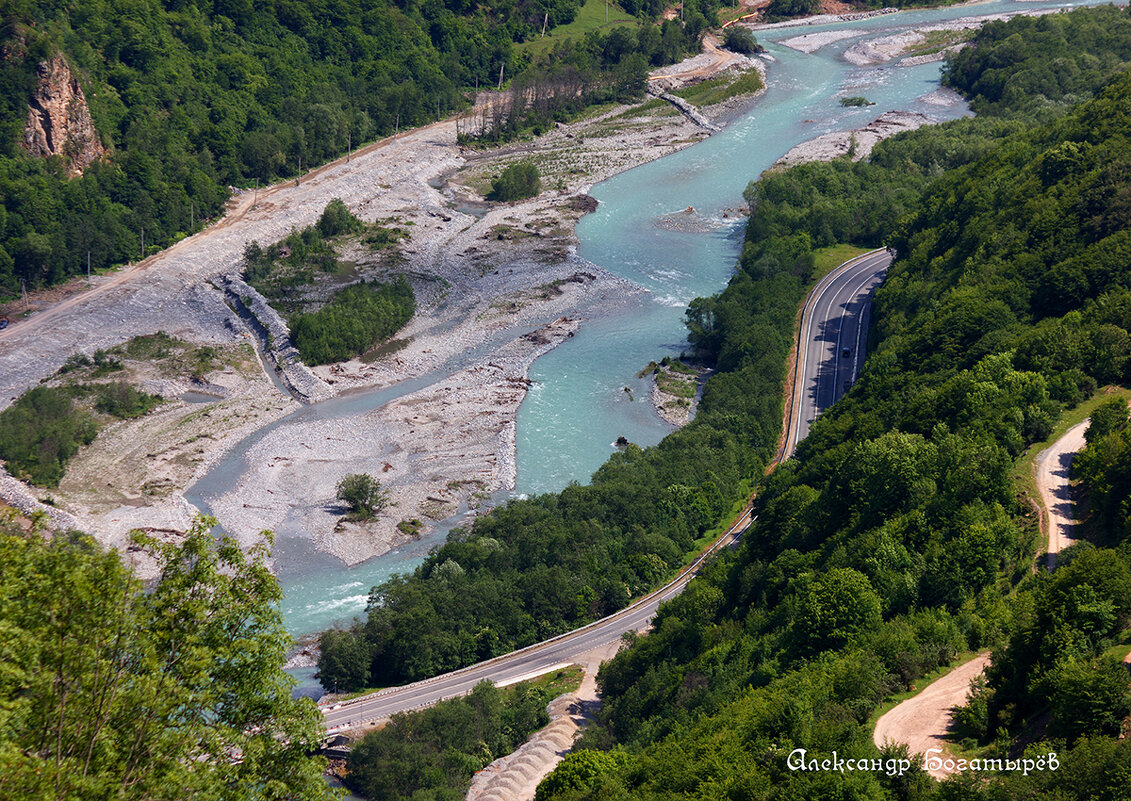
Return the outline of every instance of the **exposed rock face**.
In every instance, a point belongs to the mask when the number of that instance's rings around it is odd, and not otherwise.
[[[38,85],[29,105],[27,121],[24,133],[23,146],[29,154],[38,157],[62,156],[65,160],[68,178],[80,175],[86,167],[106,153],[97,135],[86,100],[78,81],[62,56],[56,55],[38,66]]]

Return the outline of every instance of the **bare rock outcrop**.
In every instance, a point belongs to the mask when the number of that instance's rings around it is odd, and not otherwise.
[[[93,162],[106,153],[98,137],[87,102],[77,79],[62,55],[57,54],[37,67],[38,84],[29,106],[22,147],[31,155],[42,158],[60,156],[64,158],[68,177],[78,176]]]

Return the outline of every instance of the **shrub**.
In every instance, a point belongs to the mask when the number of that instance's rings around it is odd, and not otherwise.
[[[496,201],[511,201],[529,198],[538,194],[540,190],[540,176],[538,168],[531,162],[525,161],[509,165],[492,183],[492,189],[486,198]]]
[[[317,224],[317,228],[323,237],[330,237],[353,233],[358,233],[364,228],[364,223],[354,215],[350,211],[342,200],[334,197],[326,206]]]
[[[733,52],[748,55],[764,52],[764,48],[758,43],[752,33],[748,29],[735,26],[726,29],[724,40],[724,47]]]
[[[338,483],[336,489],[336,497],[348,505],[350,512],[350,518],[362,520],[371,518],[382,511],[388,504],[389,500],[388,493],[382,490],[380,481],[367,474],[350,474],[342,478]]]
[[[414,294],[410,285],[403,278],[389,284],[363,283],[348,287],[338,294],[331,302],[315,313],[297,315],[291,323],[291,339],[307,364],[316,365],[346,360],[362,354],[393,334],[411,319],[414,309]]]

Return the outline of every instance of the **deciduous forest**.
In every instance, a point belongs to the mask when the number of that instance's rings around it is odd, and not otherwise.
[[[0,262],[0,290],[10,293],[54,283],[86,270],[88,252],[94,270],[134,261],[190,234],[221,214],[231,189],[289,177],[345,153],[347,148],[466,109],[477,86],[491,87],[514,76],[523,87],[580,85],[586,103],[639,93],[647,66],[669,63],[698,48],[699,35],[714,16],[715,0],[689,0],[685,24],[654,22],[656,10],[641,11],[639,31],[619,29],[564,41],[537,59],[515,46],[574,18],[578,0],[493,0],[488,4],[380,0],[366,5],[344,0],[308,3],[237,0],[159,3],[154,0],[82,0],[78,3],[8,1],[0,24]],[[40,65],[61,54],[76,77],[90,107],[97,138],[108,154],[71,179],[64,156],[44,160],[27,156],[20,145]],[[524,124],[544,124],[578,109],[576,101],[541,109]]]
[[[704,361],[716,365],[696,421],[655,448],[615,455],[588,486],[508,505],[453,536],[416,572],[374,589],[368,619],[349,632],[335,632],[330,650],[348,643],[357,656],[347,681],[380,683],[420,676],[509,649],[614,608],[651,585],[770,457],[781,417],[780,384],[795,310],[811,277],[814,247],[837,242],[891,246],[899,255],[876,299],[876,349],[847,399],[817,421],[795,457],[764,480],[757,499],[758,520],[737,552],[722,555],[682,595],[662,608],[654,628],[601,670],[602,721],[540,791],[539,799],[698,798],[1011,798],[1031,792],[1069,798],[1113,798],[1131,754],[1115,735],[1131,704],[1126,673],[1110,656],[1130,622],[1125,405],[1101,414],[1078,471],[1093,493],[1103,538],[1065,553],[1057,574],[1033,572],[1040,541],[1036,518],[1011,475],[1030,445],[1049,437],[1061,415],[1109,384],[1131,379],[1131,282],[1123,211],[1131,130],[1131,74],[1122,74],[1114,40],[1080,37],[1091,26],[1125,27],[1127,12],[1101,8],[1024,23],[1045,35],[1040,47],[1096,48],[1085,61],[1103,66],[1070,92],[1021,103],[987,100],[984,115],[902,135],[879,145],[869,162],[808,165],[765,176],[748,191],[752,212],[739,271],[725,291],[688,309],[689,337]],[[995,654],[985,685],[964,711],[966,746],[985,756],[1017,756],[1027,747],[1060,752],[1060,771],[939,786],[918,771],[902,776],[790,772],[784,756],[798,746],[822,755],[875,756],[870,729],[877,705],[965,653],[983,648]],[[980,36],[964,62],[972,71],[1033,71],[1024,49],[979,59]],[[986,28],[985,42],[1011,37],[1008,24]],[[655,574],[643,571],[645,547],[658,557]]]

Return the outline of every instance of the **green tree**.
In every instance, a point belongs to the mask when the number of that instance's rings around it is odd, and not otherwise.
[[[1125,429],[1128,423],[1128,402],[1122,398],[1113,398],[1097,407],[1091,416],[1089,425],[1085,433],[1085,440],[1089,445],[1115,432]]]
[[[1049,727],[1050,735],[1063,737],[1070,742],[1084,735],[1097,734],[1118,736],[1123,719],[1131,712],[1131,691],[1128,687],[1127,670],[1118,660],[1108,657],[1093,663],[1068,660],[1057,666],[1049,675],[1051,717]]]
[[[369,653],[364,640],[347,632],[331,629],[322,633],[319,642],[318,672],[316,676],[324,688],[334,692],[358,690],[367,686],[369,675]]]
[[[492,181],[492,189],[486,198],[496,201],[511,201],[524,199],[537,195],[540,190],[540,175],[537,166],[528,161],[523,161],[511,165],[504,169],[500,175]]]
[[[343,477],[336,486],[336,498],[347,504],[351,515],[354,519],[362,520],[371,518],[385,509],[389,502],[388,493],[381,488],[380,481],[368,474],[351,474]]]
[[[880,600],[866,576],[853,568],[836,568],[824,574],[807,589],[803,596],[797,622],[796,634],[813,647],[839,646],[849,641],[854,635],[878,625],[882,616]]]
[[[349,233],[359,233],[365,224],[354,215],[350,211],[343,201],[338,198],[334,198],[328,203],[319,219],[317,226],[323,237],[331,237]]]
[[[629,760],[627,754],[622,752],[604,752],[584,749],[568,753],[556,769],[540,782],[536,790],[535,801],[550,801],[558,795],[590,790],[603,775],[610,774],[625,766]]]
[[[757,42],[753,34],[747,29],[736,25],[726,28],[724,39],[724,46],[734,52],[747,55],[764,52],[764,48]]]
[[[157,560],[160,577],[147,593],[114,552],[105,552],[83,536],[47,538],[38,529],[27,534],[8,526],[0,536],[0,624],[4,668],[0,676],[0,798],[85,800],[96,799],[206,798],[266,801],[333,798],[321,777],[323,761],[310,757],[321,735],[320,714],[308,699],[291,699],[292,680],[281,670],[290,643],[276,607],[282,593],[266,566],[271,536],[245,553],[232,539],[212,536],[214,520],[200,516],[181,541],[166,544],[138,534],[134,542]]]

